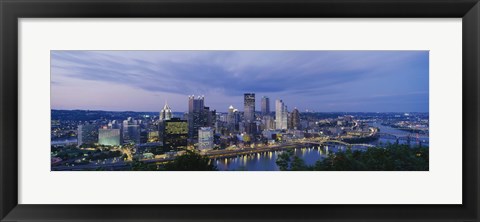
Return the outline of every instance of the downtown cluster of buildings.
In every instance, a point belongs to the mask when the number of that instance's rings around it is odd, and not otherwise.
[[[232,106],[229,107],[227,115],[220,115],[221,120],[226,120],[221,122],[225,122],[229,131],[232,132],[243,132],[254,135],[265,130],[276,130],[299,129],[301,128],[300,121],[300,113],[296,108],[289,114],[287,107],[282,100],[275,100],[275,111],[273,115],[270,110],[270,101],[269,97],[263,96],[261,99],[261,108],[260,112],[256,112],[255,101],[255,93],[246,93],[244,96],[244,106],[243,119],[242,117],[242,113],[240,112]]]
[[[245,93],[243,113],[231,105],[226,113],[218,113],[205,105],[205,96],[188,96],[188,111],[179,117],[175,117],[167,102],[157,117],[148,117],[140,119],[128,118],[124,120],[112,120],[101,123],[85,123],[78,125],[77,134],[78,146],[86,146],[94,144],[110,146],[133,145],[157,145],[163,147],[163,151],[173,151],[185,148],[190,145],[200,150],[207,150],[215,147],[215,135],[219,138],[231,137],[248,142],[254,142],[262,139],[270,139],[276,133],[290,129],[301,130],[300,113],[296,108],[290,113],[282,100],[275,100],[275,111],[271,112],[270,99],[264,95],[261,99],[260,111],[256,111],[256,98],[254,93]]]

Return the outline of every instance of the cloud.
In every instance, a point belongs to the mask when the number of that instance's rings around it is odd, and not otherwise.
[[[226,96],[239,96],[246,92],[253,92],[266,95],[294,95],[298,97],[320,97],[337,96],[340,101],[359,96],[368,97],[375,94],[379,97],[393,98],[399,94],[407,94],[412,91],[428,91],[428,51],[423,51],[51,51],[52,83],[69,82],[74,85],[75,79],[103,82],[122,85],[156,93],[170,93],[183,95],[196,94],[222,94]]]

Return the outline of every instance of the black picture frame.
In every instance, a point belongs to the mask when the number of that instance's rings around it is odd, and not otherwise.
[[[261,221],[265,220],[276,221],[456,221],[478,221],[480,213],[479,208],[479,131],[479,102],[480,6],[477,0],[220,0],[120,0],[116,1],[102,0],[98,1],[90,0],[0,0],[1,57],[0,62],[1,71],[0,80],[0,213],[1,221],[149,221],[155,220],[166,221]],[[416,18],[436,18],[451,17],[462,18],[463,69],[462,80],[463,167],[463,205],[457,205],[30,205],[18,204],[18,129],[18,27],[17,19],[22,18],[48,18],[69,18],[86,17],[90,18],[151,17],[208,17],[219,18],[234,17],[285,18],[300,17],[324,17],[395,18],[399,17]]]

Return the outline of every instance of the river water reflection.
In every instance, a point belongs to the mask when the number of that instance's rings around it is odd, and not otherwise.
[[[213,160],[218,169],[222,171],[278,171],[279,169],[275,162],[278,156],[282,151],[273,151],[269,152],[259,153],[246,156],[240,156],[232,158],[226,158]],[[345,150],[347,147],[340,145],[330,145],[325,147],[312,147],[298,148],[294,150],[294,154],[304,160],[307,165],[313,165],[317,161],[326,157],[329,152],[336,152]],[[397,136],[404,136],[409,134],[408,132],[396,129],[388,126],[384,126],[377,123],[373,123],[372,126],[378,127],[381,132]],[[415,134],[415,138],[410,140],[410,146],[418,146],[421,141],[422,146],[428,146],[429,139],[427,135],[418,135],[418,141]],[[371,142],[372,145],[382,146],[388,143],[395,143],[397,139],[387,138],[382,138],[382,137],[376,141]],[[353,145],[352,150],[359,150],[366,149],[366,147],[354,146]],[[408,144],[408,140],[397,140],[401,144]]]
[[[231,158],[227,158],[214,160],[214,164],[217,166],[218,170],[235,170],[258,171],[278,171],[279,169],[275,162],[278,156],[282,151],[273,151],[271,152],[267,152]],[[332,152],[331,148],[324,148],[312,147],[310,148],[300,148],[294,149],[294,154],[300,157],[304,160],[306,164],[313,164],[317,161],[325,157],[329,153],[327,152]]]
[[[385,126],[375,122],[369,125],[376,127],[380,129],[380,133],[385,133],[393,135],[399,137],[404,137],[403,139],[398,140],[399,144],[410,144],[412,147],[421,145],[424,146],[429,146],[429,135],[412,133],[387,126]],[[398,141],[396,140],[388,137],[384,137],[382,136],[376,141],[374,141],[369,144],[380,146],[382,146],[388,143],[394,143]],[[410,141],[409,141],[404,138],[407,136],[410,135],[411,137]]]

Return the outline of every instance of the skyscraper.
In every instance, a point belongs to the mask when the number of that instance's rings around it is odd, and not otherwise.
[[[255,94],[253,93],[245,93],[244,96],[244,118],[246,123],[253,123],[255,120]]]
[[[294,108],[291,114],[291,120],[290,118],[291,125],[290,123],[291,127],[289,128],[297,130],[301,128],[300,119],[300,114],[298,109],[296,108]]]
[[[78,124],[77,133],[77,140],[78,146],[80,146],[84,144],[93,144],[98,142],[98,126],[94,124],[86,123],[87,124],[79,125]]]
[[[214,145],[213,130],[211,127],[201,127],[198,132],[199,135],[198,136],[199,140],[198,147],[199,150],[212,149]]]
[[[136,120],[130,117],[128,117],[126,121],[125,119],[123,122],[123,139],[125,143],[131,143],[136,144],[140,143],[140,126],[141,122],[140,120]]]
[[[198,96],[196,99],[194,95],[190,96],[189,97],[189,101],[188,124],[188,132],[189,138],[194,139],[194,140],[198,139],[198,130],[199,128],[207,125],[208,117],[206,113],[209,113],[209,109],[205,110],[204,100],[204,96]]]
[[[236,109],[232,106],[230,106],[228,110],[227,119],[227,127],[230,131],[234,131],[238,130],[238,125],[240,120],[240,116],[238,110]]]
[[[292,114],[292,112],[289,112],[287,116],[287,129],[293,129]]]
[[[169,107],[167,102],[165,102],[165,104],[162,110],[161,111],[159,116],[160,120],[170,120],[172,117],[172,112],[170,107]]]
[[[194,95],[190,95],[192,96],[189,96],[189,113],[196,112],[202,112],[204,108],[204,96],[198,96],[196,99]]]
[[[270,130],[276,129],[275,128],[275,122],[273,117],[268,115],[264,116],[263,116],[262,122],[263,126],[263,129]]]
[[[276,117],[275,121],[276,129],[287,129],[288,113],[287,108],[283,102],[283,101],[278,99],[276,100],[276,104],[275,117]]]
[[[232,127],[234,124],[234,110],[235,110],[233,106],[231,104],[228,109],[227,120],[227,124],[228,128],[234,128]]]
[[[205,122],[203,126],[208,127],[213,127],[216,120],[216,110],[210,110],[210,108],[205,106],[203,115],[205,119]]]
[[[261,100],[261,109],[262,115],[268,115],[270,112],[270,104],[269,97],[265,96],[263,96]]]

